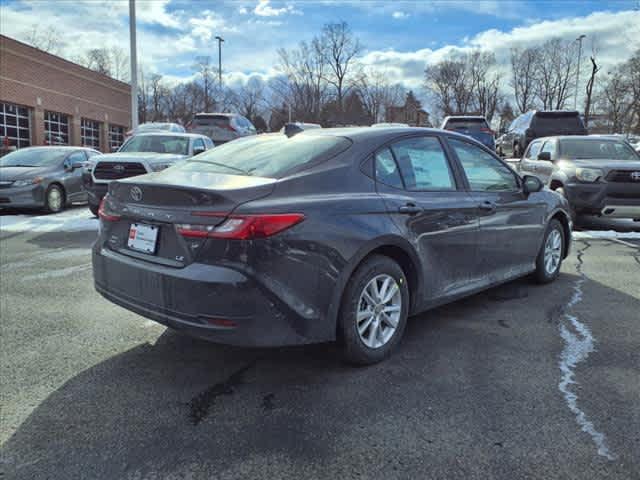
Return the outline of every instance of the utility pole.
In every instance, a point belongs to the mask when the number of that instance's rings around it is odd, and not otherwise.
[[[137,55],[136,32],[135,0],[129,0],[130,48],[130,72],[131,94],[131,130],[135,129],[138,125],[138,112],[137,77]]]
[[[575,90],[574,105],[574,109],[577,110],[578,91],[579,79],[581,59],[582,44],[582,40],[587,36],[585,34],[581,34],[576,40],[579,44],[578,62],[576,74],[576,83]]]
[[[224,40],[222,37],[218,36],[214,38],[218,41],[219,57],[219,86],[221,90],[222,88],[222,73],[221,52],[221,45]]]

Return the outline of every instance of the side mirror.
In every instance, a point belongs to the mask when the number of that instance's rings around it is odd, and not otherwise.
[[[551,153],[549,152],[540,152],[537,157],[538,160],[549,161],[551,161]]]
[[[529,194],[541,191],[543,189],[544,185],[538,177],[530,175],[525,175],[523,178],[523,190],[525,194]]]
[[[205,152],[205,148],[201,146],[194,146],[193,150],[193,154],[194,156],[202,153]]]

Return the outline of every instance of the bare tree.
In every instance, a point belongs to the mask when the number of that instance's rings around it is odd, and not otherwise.
[[[87,51],[84,61],[84,66],[104,75],[112,76],[112,65],[111,56],[108,49],[104,48],[95,48]]]
[[[471,105],[474,110],[491,122],[500,102],[501,98],[500,90],[501,76],[496,70],[496,59],[494,53],[475,51],[468,57],[468,66],[471,94]]]
[[[584,119],[585,127],[588,127],[589,122],[592,103],[593,89],[594,89],[596,74],[601,70],[598,66],[594,57],[595,54],[590,57],[590,59],[592,66],[591,70],[591,74],[586,86],[586,96],[584,110]]]
[[[193,67],[200,77],[202,82],[203,94],[203,108],[205,112],[211,112],[215,105],[213,94],[215,88],[214,84],[215,82],[214,77],[218,70],[212,65],[210,56],[196,56],[196,62]]]
[[[271,82],[272,97],[276,104],[284,104],[288,106],[297,120],[303,120],[316,122],[320,121],[320,115],[326,99],[328,86],[325,77],[326,67],[318,38],[309,43],[301,42],[297,48],[288,50],[282,49],[278,50],[279,61],[276,67],[281,74]]]
[[[520,113],[524,113],[529,110],[533,106],[536,90],[536,68],[540,52],[538,48],[533,47],[522,50],[516,48],[512,48],[510,57],[512,74],[510,84],[514,91],[515,102],[517,108]]]
[[[66,44],[62,39],[61,32],[54,27],[48,27],[44,29],[40,29],[38,24],[33,24],[31,30],[24,33],[24,38],[26,42],[36,48],[55,55],[59,55]]]
[[[569,42],[558,39],[553,39],[546,42],[540,48],[540,54],[536,57],[535,72],[535,80],[538,88],[536,94],[544,109],[552,109],[559,110],[565,107],[568,99],[570,98],[577,67],[577,55],[575,42]]]
[[[264,85],[261,79],[257,78],[250,78],[245,85],[241,86],[235,93],[233,97],[233,104],[237,110],[237,112],[249,119],[253,119],[261,112],[264,105],[265,98],[264,91]]]
[[[391,84],[388,80],[388,73],[369,67],[360,71],[357,81],[357,87],[361,100],[364,109],[370,118],[375,122],[383,121],[385,109],[402,101],[404,97],[404,91],[401,86]]]
[[[125,51],[125,50],[117,46],[113,46],[108,50],[111,61],[111,76],[116,79],[121,81],[128,82],[130,79],[130,66],[129,57]]]
[[[323,58],[325,63],[328,67],[330,74],[326,76],[326,80],[335,88],[338,107],[342,111],[344,98],[350,87],[347,82],[357,55],[362,51],[362,47],[359,41],[352,33],[347,23],[343,21],[339,23],[329,23],[324,26],[319,42]]]

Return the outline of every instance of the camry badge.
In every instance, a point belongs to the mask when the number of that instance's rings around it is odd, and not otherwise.
[[[640,181],[640,171],[634,171],[636,172],[631,172],[630,176],[633,181]]]
[[[143,196],[142,191],[138,186],[135,186],[131,188],[130,193],[131,198],[135,201],[141,201]]]

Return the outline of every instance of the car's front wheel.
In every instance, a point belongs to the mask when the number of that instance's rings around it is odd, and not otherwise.
[[[563,258],[565,242],[566,241],[564,229],[558,220],[552,219],[549,224],[545,233],[544,241],[536,259],[536,269],[534,274],[536,279],[539,283],[547,283],[551,282],[557,278],[559,274]]]
[[[45,193],[45,208],[48,212],[52,213],[56,213],[62,211],[65,206],[65,194],[63,189],[59,186],[54,184],[54,185],[49,186]]]
[[[409,290],[405,274],[400,266],[393,260],[385,256],[376,255],[367,259],[355,272],[349,282],[343,296],[338,327],[346,360],[359,365],[366,365],[380,362],[388,356],[399,343],[405,329],[409,308]]]

